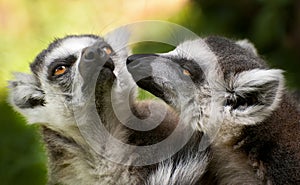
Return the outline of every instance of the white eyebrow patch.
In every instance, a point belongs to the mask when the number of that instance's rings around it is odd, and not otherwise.
[[[174,50],[178,51],[176,52],[179,56],[184,57],[189,60],[193,60],[199,64],[199,66],[216,65],[217,61],[217,57],[216,56],[211,50],[205,41],[206,40],[200,39],[195,40],[187,41],[181,44]]]
[[[70,37],[60,42],[58,46],[55,48],[46,56],[45,60],[46,66],[54,60],[60,58],[64,58],[72,54],[74,55],[74,54],[78,56],[80,51],[84,48],[92,45],[97,41],[95,38],[89,37],[80,37],[82,38],[74,37]]]

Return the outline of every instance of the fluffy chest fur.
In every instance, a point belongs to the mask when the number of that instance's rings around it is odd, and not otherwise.
[[[67,184],[77,185],[88,184],[102,185],[115,184],[137,184],[140,180],[139,174],[135,174],[134,170],[129,168],[128,166],[120,165],[110,161],[98,154],[90,148],[86,148],[77,144],[73,139],[66,138],[55,132],[49,129],[44,127],[42,132],[47,147],[50,160],[49,169],[50,167],[50,175],[49,184],[54,184],[58,183]]]

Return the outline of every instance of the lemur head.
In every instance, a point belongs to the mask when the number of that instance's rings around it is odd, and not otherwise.
[[[217,37],[207,37],[207,38],[188,41],[181,44],[171,52],[162,54],[139,54],[128,57],[127,62],[127,68],[139,86],[144,89],[161,98],[180,112],[182,117],[196,128],[202,131],[207,132],[214,130],[214,128],[222,126],[249,125],[261,122],[270,115],[273,110],[276,109],[282,93],[284,80],[281,70],[273,69],[268,69],[265,63],[258,55],[253,45],[246,40],[238,41],[233,41],[225,38]]]
[[[91,95],[87,93],[93,92],[92,88],[96,89],[96,102],[105,94],[110,94],[111,88],[116,77],[120,72],[123,64],[124,68],[126,58],[128,54],[126,46],[122,39],[116,40],[115,35],[111,35],[105,39],[101,37],[93,35],[71,35],[54,41],[38,55],[30,66],[32,74],[16,73],[15,80],[10,82],[10,103],[20,112],[25,116],[30,123],[40,123],[56,131],[62,132],[66,132],[75,126],[75,122],[73,114],[72,105],[75,99],[81,99]],[[74,89],[79,91],[74,94]]]

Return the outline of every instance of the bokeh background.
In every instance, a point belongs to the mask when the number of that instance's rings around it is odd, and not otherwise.
[[[133,0],[129,1],[123,0],[89,0],[85,1],[79,0],[0,0],[0,185],[39,185],[46,184],[47,173],[45,152],[39,136],[37,126],[28,126],[23,118],[12,109],[7,103],[7,81],[12,78],[12,72],[16,71],[29,72],[29,63],[33,60],[37,53],[47,46],[54,38],[72,34],[90,33],[102,35],[118,26],[143,20],[164,20],[179,24],[202,36],[211,35],[221,35],[238,39],[247,38],[256,45],[260,54],[267,60],[272,67],[280,68],[286,71],[287,84],[290,89],[296,91],[300,88],[300,0],[294,0],[201,0]],[[156,52],[169,50],[170,47],[148,43],[134,48],[134,52]]]

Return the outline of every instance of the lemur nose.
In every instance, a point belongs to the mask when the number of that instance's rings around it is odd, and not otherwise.
[[[110,47],[106,45],[108,44],[103,44],[102,42],[98,42],[93,45],[85,48],[82,51],[82,55],[85,60],[90,61],[96,61],[98,59],[102,59],[107,60],[109,58],[109,54],[105,51],[105,48]]]
[[[127,58],[126,65],[127,63],[127,65],[136,60],[140,59],[141,58],[153,56],[159,56],[156,54],[135,54],[130,56]]]
[[[95,57],[95,55],[93,51],[86,51],[88,52],[84,52],[84,58],[88,60],[93,60]]]
[[[107,68],[111,70],[112,72],[114,69],[114,64],[111,58],[112,53],[112,49],[111,48],[108,44],[103,41],[99,41],[90,46],[83,49],[82,48],[81,54],[81,58],[79,62],[79,70],[82,76],[89,75],[87,74],[93,73],[102,69],[103,68]]]
[[[105,63],[103,67],[109,68],[112,72],[115,68],[113,61],[110,57],[106,63]]]

